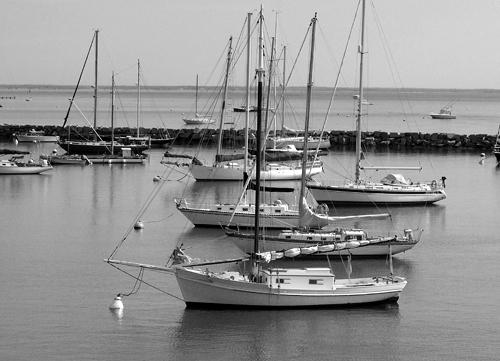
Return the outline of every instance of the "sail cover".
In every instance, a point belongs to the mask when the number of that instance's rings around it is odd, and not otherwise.
[[[381,183],[386,184],[394,184],[409,185],[409,182],[405,179],[403,175],[399,174],[388,174],[388,175],[384,177],[381,181]]]

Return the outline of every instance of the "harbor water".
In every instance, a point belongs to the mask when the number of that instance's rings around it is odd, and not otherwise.
[[[123,314],[112,312],[108,308],[117,293],[127,294],[134,289],[135,280],[104,262],[130,229],[139,210],[159,184],[163,185],[143,216],[144,230],[132,230],[114,258],[164,266],[174,247],[182,244],[188,254],[198,259],[219,259],[243,256],[220,229],[195,228],[176,210],[174,199],[183,197],[198,202],[234,202],[241,192],[239,183],[196,182],[187,175],[184,167],[166,167],[160,163],[164,149],[151,149],[146,164],[73,166],[60,166],[42,175],[0,176],[0,272],[2,283],[0,298],[0,360],[7,360],[435,360],[496,360],[500,351],[497,334],[500,324],[498,283],[500,242],[496,229],[500,207],[500,169],[490,153],[481,164],[479,154],[464,151],[406,152],[379,149],[367,155],[367,162],[378,165],[423,165],[423,171],[404,173],[413,180],[446,179],[447,199],[431,206],[405,207],[330,207],[330,213],[342,215],[389,211],[391,218],[341,224],[367,229],[370,234],[396,234],[407,228],[423,229],[421,242],[412,250],[394,257],[394,273],[407,278],[408,284],[397,304],[349,308],[293,310],[186,310],[174,277],[154,272],[145,272],[143,279],[159,289],[142,284],[136,293],[124,298]],[[399,101],[388,89],[368,93],[372,116],[366,125],[373,130],[497,134],[500,92],[452,91],[436,91],[413,96],[412,117],[395,108]],[[15,90],[16,100],[1,100],[0,122],[11,124],[60,124],[72,89],[31,89],[29,102],[24,99],[27,90]],[[144,96],[144,126],[182,128],[182,114],[192,112],[193,94],[191,90],[171,89]],[[333,150],[324,158],[325,171],[317,180],[342,182],[344,177],[353,174],[354,153],[351,149]],[[354,259],[352,277],[389,274],[388,259]],[[327,129],[352,129],[352,96],[345,93],[342,108],[334,111],[339,122],[327,125]],[[457,120],[431,120],[426,114],[437,110],[451,98],[457,98]],[[3,142],[0,147],[30,151],[34,157],[49,153],[57,146],[53,144],[18,144]],[[322,121],[320,110],[328,103],[329,93],[320,91],[316,109],[314,128],[319,129]],[[195,153],[203,161],[212,162],[214,149],[200,151],[196,146],[171,151]],[[129,125],[134,127],[133,91],[124,98]],[[291,266],[328,266],[327,260],[288,261]],[[332,262],[337,277],[346,278],[345,259]],[[298,195],[294,194],[272,195],[293,205]],[[300,119],[303,99],[297,94],[294,102]],[[386,173],[372,172],[365,175],[380,180]],[[156,183],[152,180],[157,175],[168,176],[168,181]],[[402,129],[411,119],[420,129]],[[153,103],[160,104],[159,117],[153,116]],[[131,276],[138,277],[138,270],[130,269]],[[106,110],[103,104],[101,115],[105,119]]]

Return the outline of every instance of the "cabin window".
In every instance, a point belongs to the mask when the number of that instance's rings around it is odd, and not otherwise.
[[[222,209],[222,207],[217,207],[217,210],[221,211]]]
[[[230,211],[234,211],[234,207],[230,207],[229,209]]]
[[[363,240],[363,239],[361,235],[358,235],[357,238],[357,240]]]
[[[243,210],[243,211],[247,211],[250,209],[248,207],[244,207]]]
[[[292,236],[288,235],[284,237],[287,239],[291,239],[291,237]]]
[[[281,210],[280,209],[276,209],[275,212],[276,213],[281,213]]]
[[[289,279],[280,278],[276,278],[276,283],[281,284],[286,284],[290,283],[289,280]]]
[[[258,212],[264,212],[264,209],[262,208],[258,210],[260,211]]]
[[[323,283],[323,279],[309,279],[309,284],[314,285],[322,285]]]
[[[325,241],[328,239],[325,237],[321,237],[321,240]]]
[[[307,240],[311,240],[314,238],[310,236],[309,237],[308,235]]]

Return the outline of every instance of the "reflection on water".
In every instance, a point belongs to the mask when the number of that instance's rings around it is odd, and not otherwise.
[[[206,310],[186,309],[183,313],[181,322],[170,341],[173,352],[194,358],[202,350],[210,355],[212,359],[230,359],[236,355],[242,360],[296,359],[303,357],[318,359],[330,359],[335,353],[335,359],[344,359],[349,355],[350,359],[358,353],[364,353],[369,346],[374,356],[386,352],[390,354],[398,347],[390,342],[398,332],[400,321],[399,308],[397,304],[384,304],[372,306],[341,309],[274,310],[251,311],[239,310]],[[370,336],[376,330],[370,326],[375,325],[386,331],[386,338],[376,341]],[[357,325],[361,322],[366,324],[364,330],[360,330]],[[196,348],[190,347],[196,343]]]

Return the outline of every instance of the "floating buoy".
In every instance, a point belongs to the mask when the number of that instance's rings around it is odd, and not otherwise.
[[[153,179],[153,182],[159,182],[161,179],[161,177],[157,175],[157,177],[156,175]]]
[[[486,158],[486,157],[485,153],[481,153],[480,155],[481,157],[479,163],[480,164],[482,164],[480,165],[484,164],[484,162]]]
[[[134,228],[134,229],[139,230],[139,229],[143,229],[144,227],[144,223],[140,220],[139,220],[135,223]]]
[[[117,294],[114,299],[113,302],[109,307],[110,310],[123,310],[124,307],[121,296],[120,294]]]

